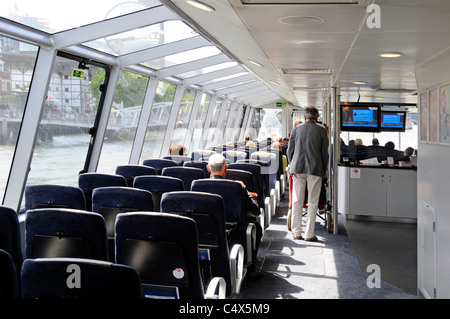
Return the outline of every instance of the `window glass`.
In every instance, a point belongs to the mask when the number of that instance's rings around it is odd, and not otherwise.
[[[138,11],[162,4],[156,0],[149,0],[145,1],[145,5],[139,1],[134,1],[130,0],[125,2],[121,0],[95,1],[88,0],[68,1],[40,0],[41,1],[29,0],[9,0],[0,2],[0,8],[1,16],[36,29],[51,33],[57,32],[78,27],[99,21]]]
[[[72,186],[78,186],[78,173],[84,169],[88,149],[91,137],[89,130],[94,124],[100,93],[99,88],[100,84],[96,80],[96,75],[105,70],[89,64],[89,69],[84,71],[79,77],[73,76],[73,70],[78,68],[78,61],[57,56],[52,74],[42,115],[37,139],[27,183],[29,185],[48,183]]]
[[[205,141],[205,145],[204,148],[207,148],[212,146],[216,146],[223,143],[222,142],[223,136],[220,135],[222,135],[220,129],[217,128],[218,120],[221,107],[223,101],[221,98],[217,98],[214,108],[211,122],[208,129],[204,132],[203,137]]]
[[[115,92],[114,99],[109,118],[107,130],[101,154],[97,171],[107,173],[115,173],[115,168],[119,165],[128,164],[133,143],[148,83],[148,77],[143,76],[122,70]]]
[[[197,117],[194,124],[194,130],[192,134],[192,138],[191,143],[189,147],[192,151],[199,149],[201,144],[201,139],[205,122],[206,117],[209,107],[211,96],[208,94],[202,94],[202,97],[198,113],[197,112]]]
[[[198,35],[194,30],[188,27],[183,21],[169,21],[137,29],[89,42],[83,44],[85,45],[104,52],[117,56],[173,42],[189,38]]]
[[[3,198],[17,139],[31,80],[32,78],[37,55],[38,47],[23,42],[0,36],[0,117],[1,119],[0,126],[0,196]]]
[[[186,138],[186,136],[190,136],[190,134],[187,130],[189,125],[192,108],[196,91],[192,89],[185,89],[183,95],[181,104],[178,112],[174,130],[173,132],[172,139],[170,145],[179,144],[183,145]],[[188,148],[188,154],[190,152]]]
[[[167,82],[159,81],[156,92],[155,98],[152,106],[151,113],[145,139],[141,157],[143,160],[153,158],[159,158],[164,138],[176,90],[176,86]],[[161,157],[168,155],[169,154],[162,154]]]
[[[175,65],[181,64],[201,59],[222,53],[218,48],[209,46],[199,48],[182,52],[152,60],[142,63],[144,65],[157,70]]]

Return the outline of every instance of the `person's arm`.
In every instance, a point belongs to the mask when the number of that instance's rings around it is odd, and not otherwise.
[[[247,216],[250,215],[250,217],[255,217],[260,215],[260,209],[258,204],[256,198],[251,195],[245,188],[243,188],[244,204]]]

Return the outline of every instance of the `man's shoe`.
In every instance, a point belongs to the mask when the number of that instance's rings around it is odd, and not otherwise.
[[[293,239],[296,240],[303,240],[303,237],[301,236],[294,236]]]
[[[305,239],[305,241],[312,241],[310,242],[318,241],[318,239],[314,234],[314,236],[308,239]]]

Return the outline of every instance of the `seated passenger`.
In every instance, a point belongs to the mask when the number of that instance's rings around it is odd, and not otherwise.
[[[254,256],[252,256],[252,260],[256,261],[256,255],[261,241],[262,235],[262,227],[258,222],[256,217],[260,215],[260,209],[256,199],[251,193],[247,191],[243,182],[239,181],[243,185],[244,203],[247,219],[247,223],[251,222],[255,224],[256,228],[256,238]],[[226,179],[227,165],[225,157],[218,153],[210,156],[207,167],[208,172],[210,172],[211,178],[216,179]],[[250,271],[257,271],[254,264],[247,269]]]
[[[410,158],[413,154],[414,152],[414,148],[410,147],[409,147],[405,149],[402,155],[397,158],[399,162],[400,161],[410,162]]]
[[[386,160],[387,160],[388,157],[392,157],[394,159],[394,163],[397,164],[398,164],[398,157],[402,156],[403,152],[399,151],[395,149],[395,145],[392,141],[388,141],[385,145],[385,147],[384,151],[380,154],[379,158],[378,158],[380,162]]]

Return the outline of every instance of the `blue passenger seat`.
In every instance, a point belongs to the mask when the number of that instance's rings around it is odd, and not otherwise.
[[[151,192],[147,190],[129,187],[103,187],[94,189],[92,197],[92,211],[98,213],[104,218],[108,237],[109,255],[111,261],[114,261],[114,227],[117,214],[133,211],[153,211],[154,207],[153,198]]]
[[[162,176],[168,176],[178,178],[182,180],[184,185],[184,190],[190,190],[191,185],[194,180],[200,179],[204,179],[205,175],[203,170],[199,168],[189,167],[182,166],[182,167],[178,166],[180,167],[168,167],[164,168],[162,172]]]
[[[0,248],[0,300],[4,300],[19,299],[19,276],[15,265],[12,256],[6,251]]]
[[[160,159],[157,158],[153,159],[147,159],[143,161],[143,165],[155,168],[156,170],[158,175],[161,175],[161,172],[163,168],[168,167],[178,166],[178,163],[173,160],[169,159]]]
[[[105,222],[101,215],[91,212],[80,210],[60,208],[41,208],[39,209],[32,209],[27,211],[25,220],[26,248],[26,258],[44,258],[63,257],[88,258],[108,261],[108,257],[107,240]]]
[[[204,285],[207,285],[213,277],[223,277],[227,285],[226,294],[229,297],[233,297],[239,293],[242,280],[244,251],[242,245],[235,245],[229,250],[227,239],[224,204],[222,197],[218,195],[204,192],[186,191],[180,191],[176,192],[170,192],[163,195],[161,203],[161,211],[167,213],[177,213],[191,218],[196,222],[199,245],[199,255],[200,263]]]
[[[84,193],[82,189],[78,187],[47,184],[40,185],[28,185],[25,190],[25,210],[37,208],[55,207],[56,208],[68,208],[86,210],[86,202]]]
[[[15,210],[6,206],[0,206],[0,249],[4,250],[10,254],[16,266],[17,272],[19,274],[21,269],[23,257],[22,258],[21,243],[21,239],[19,223],[18,216]]]
[[[219,290],[219,297],[224,299],[226,286],[224,279],[219,277],[213,279],[209,285],[205,296],[199,264],[198,241],[196,224],[194,220],[188,217],[158,212],[135,212],[135,213],[118,214],[116,225],[116,243],[117,263],[128,265],[136,269],[142,281],[145,298],[203,299],[212,298],[217,293],[216,286]]]
[[[94,299],[99,300],[105,299],[114,300],[129,300],[142,299],[142,285],[139,275],[136,270],[129,266],[99,260],[76,258],[40,258],[36,259],[25,259],[21,275],[23,285],[22,294],[22,299],[86,299],[90,300]]]
[[[153,199],[153,211],[158,212],[160,211],[160,204],[162,195],[167,192],[176,191],[184,191],[184,185],[182,180],[178,178],[167,176],[158,176],[139,176],[135,178],[133,186],[134,188],[143,189],[151,192]]]
[[[247,227],[246,214],[244,207],[244,194],[242,184],[236,181],[219,179],[205,179],[194,181],[190,191],[205,192],[219,195],[223,198],[225,210],[225,215],[227,227],[229,234],[229,241],[230,245],[239,244],[244,248],[244,266],[246,267],[252,263],[252,254],[254,250],[254,240],[256,236],[256,227],[251,222]]]
[[[83,191],[85,195],[86,203],[86,210],[92,211],[92,195],[93,189],[100,187],[113,186],[120,186],[127,187],[128,185],[126,178],[120,175],[114,174],[107,174],[95,172],[91,172],[87,173],[79,174],[78,181],[78,185]]]
[[[133,187],[133,181],[134,177],[138,176],[149,175],[157,175],[157,171],[155,168],[143,165],[133,164],[128,164],[124,165],[120,165],[116,167],[115,174],[117,174],[122,176],[126,178],[129,187]]]

